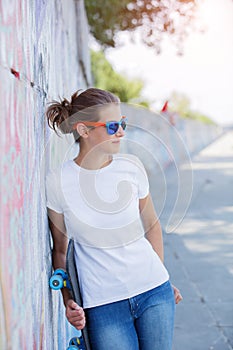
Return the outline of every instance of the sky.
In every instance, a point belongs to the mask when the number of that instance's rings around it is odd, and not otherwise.
[[[119,36],[120,41],[124,44],[117,48],[107,50],[105,55],[113,66],[115,70],[126,75],[130,78],[142,78],[144,85],[143,95],[150,100],[156,102],[151,106],[155,109],[159,110],[165,100],[169,98],[174,91],[187,95],[191,102],[191,108],[205,114],[219,124],[224,125],[233,124],[233,0],[200,0],[199,15],[199,25],[205,28],[204,34],[197,32],[191,33],[184,43],[184,55],[179,57],[176,53],[176,48],[169,38],[164,40],[162,44],[162,53],[158,55],[151,49],[140,43],[138,39],[134,45],[130,42],[128,34],[125,33]]]

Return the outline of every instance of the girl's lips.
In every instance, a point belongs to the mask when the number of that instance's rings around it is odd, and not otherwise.
[[[121,142],[118,140],[116,141],[112,141],[112,143],[117,143],[117,144]]]

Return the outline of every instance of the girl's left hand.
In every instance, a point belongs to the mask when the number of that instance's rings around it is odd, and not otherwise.
[[[172,285],[174,292],[175,303],[178,304],[183,298],[180,292],[180,290],[173,285]]]

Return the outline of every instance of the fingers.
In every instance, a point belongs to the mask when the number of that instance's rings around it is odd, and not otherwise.
[[[76,303],[72,300],[70,300],[67,302],[66,309],[66,316],[68,320],[76,329],[80,330],[84,328],[85,326],[86,321],[85,318],[85,314],[83,308],[81,307]]]
[[[177,292],[175,296],[175,301],[177,305],[183,298],[180,292]]]
[[[85,317],[82,319],[81,319],[78,317],[72,317],[74,318],[67,317],[68,320],[70,324],[76,328],[78,330],[82,330],[85,326]]]
[[[79,310],[77,309],[82,309],[74,300],[70,299],[70,301],[69,299],[66,305],[66,307],[70,307],[68,308],[73,309]]]
[[[174,292],[175,303],[178,304],[182,299],[183,301],[183,298],[181,294],[179,289],[173,285],[172,285]]]

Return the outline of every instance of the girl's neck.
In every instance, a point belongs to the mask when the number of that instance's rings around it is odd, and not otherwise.
[[[99,155],[93,154],[94,155],[84,153],[80,151],[80,152],[76,158],[73,160],[81,167],[90,170],[95,170],[100,169],[109,165],[112,161],[112,155],[106,154]]]

